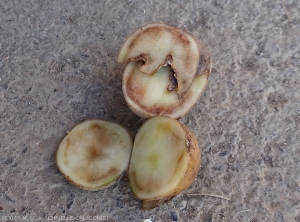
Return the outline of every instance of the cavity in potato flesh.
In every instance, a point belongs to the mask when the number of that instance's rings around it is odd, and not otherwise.
[[[153,117],[146,121],[138,132],[134,141],[133,149],[129,167],[129,171],[130,187],[133,193],[138,199],[145,200],[157,200],[165,198],[169,198],[177,194],[191,184],[191,181],[194,181],[196,175],[199,168],[200,161],[199,150],[198,146],[195,146],[197,155],[193,156],[198,160],[195,162],[190,162],[191,158],[189,139],[186,131],[182,125],[176,120],[169,117]],[[189,163],[192,164],[193,175],[188,178],[186,182],[182,183],[185,175],[189,170]]]
[[[132,140],[128,132],[121,126],[117,124],[101,120],[86,120],[76,126],[64,137],[59,146],[56,155],[56,163],[61,173],[74,185],[83,189],[90,190],[99,190],[111,185],[119,179],[127,168],[132,148]]]
[[[143,60],[145,63],[138,69],[146,74],[153,75],[161,67],[169,64],[175,72],[175,76],[178,82],[177,94],[179,98],[182,98],[189,89],[192,83],[194,78],[197,74],[198,66],[200,59],[200,54],[203,50],[199,48],[197,40],[190,34],[178,28],[158,23],[152,23],[154,24],[149,24],[139,29],[128,37],[118,54],[117,61],[124,64],[132,60]]]
[[[175,90],[169,90],[173,73],[172,69],[168,66],[160,68],[157,72],[152,75],[145,74],[139,70],[144,63],[141,61],[132,61],[127,66],[124,72],[123,79],[123,92],[125,99],[132,111],[143,118],[146,118],[150,116],[163,115],[169,116],[173,118],[178,118],[182,116],[192,108],[192,107],[197,101],[203,92],[207,84],[209,76],[208,71],[202,75],[196,76],[188,92],[179,100]]]

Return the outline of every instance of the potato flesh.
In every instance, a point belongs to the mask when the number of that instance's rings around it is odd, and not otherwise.
[[[195,104],[205,88],[208,81],[209,76],[208,72],[198,76],[194,80],[189,90],[182,99],[179,100],[176,91],[167,91],[168,87],[171,83],[170,79],[170,75],[172,75],[172,69],[168,66],[160,68],[154,75],[148,75],[138,70],[143,64],[142,60],[137,62],[131,61],[127,66],[124,72],[123,79],[123,93],[128,104],[136,114],[144,118],[157,115],[166,115],[173,118],[177,118],[183,115]]]
[[[180,123],[175,120],[168,117],[155,117],[147,121],[138,132],[135,139],[129,169],[130,187],[136,197],[143,200],[151,200],[160,199],[169,194],[176,188],[180,180],[184,174],[188,164],[188,158],[186,134]]]
[[[132,147],[132,141],[130,136],[124,128],[117,124],[112,123],[100,120],[87,120],[77,125],[67,134],[58,147],[56,159],[59,170],[75,185],[81,188],[89,190],[98,190],[112,183],[121,176],[127,167],[129,160]]]
[[[199,49],[196,40],[189,34],[178,28],[163,24],[155,23],[154,24],[150,24],[143,27],[134,33],[126,40],[119,53],[117,59],[118,63],[126,63],[130,60],[141,60],[146,61],[144,65],[140,67],[140,71],[141,71],[150,75],[156,72],[161,66],[169,64],[175,72],[178,83],[177,93],[179,98],[182,98],[189,89],[197,72],[200,55]]]

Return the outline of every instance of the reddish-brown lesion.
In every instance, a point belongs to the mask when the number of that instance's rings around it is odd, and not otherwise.
[[[168,115],[174,112],[174,109],[181,109],[184,104],[188,100],[192,97],[192,93],[190,91],[190,87],[196,76],[201,75],[208,74],[207,77],[208,78],[211,71],[211,57],[210,53],[208,49],[202,42],[192,35],[178,28],[172,26],[168,26],[160,24],[155,24],[158,26],[152,27],[143,27],[142,31],[138,33],[133,37],[129,46],[131,48],[138,44],[138,39],[141,38],[151,37],[152,38],[159,38],[158,33],[165,31],[171,33],[175,42],[183,47],[190,47],[191,41],[190,37],[195,40],[199,51],[200,56],[198,60],[198,66],[197,70],[194,75],[188,78],[193,78],[193,81],[189,81],[185,78],[181,78],[176,71],[176,61],[173,61],[173,57],[172,52],[168,54],[165,59],[162,63],[157,69],[158,69],[162,66],[169,65],[173,71],[170,75],[170,83],[166,89],[166,91],[171,93],[176,92],[178,96],[179,101],[177,103],[170,105],[159,104],[155,104],[150,107],[144,106],[141,102],[146,93],[146,91],[143,86],[139,87],[136,85],[139,85],[135,79],[133,74],[129,75],[129,78],[127,82],[127,93],[130,98],[141,108],[146,112],[155,115]],[[184,66],[188,69],[196,64],[191,64],[191,62],[195,62],[195,58],[190,57],[192,56],[189,52],[185,52],[183,56],[185,62]],[[150,54],[141,54],[133,59],[134,60],[143,60],[146,64],[151,62]],[[134,69],[133,73],[138,70]]]
[[[94,147],[96,147],[100,149],[105,147],[109,145],[111,141],[112,136],[113,138],[114,131],[107,129],[106,129],[98,124],[94,123],[90,125],[88,129],[88,133],[90,133],[93,135],[94,145],[95,143]]]
[[[159,41],[163,32],[169,32],[172,36],[172,40],[176,42],[175,45],[180,45],[185,48],[188,48],[191,43],[187,36],[188,34],[186,33],[182,30],[178,28],[170,26],[162,25],[158,25],[160,26],[152,27],[148,27],[143,29],[132,38],[130,43],[128,46],[128,51],[136,50],[134,48],[134,47],[139,45],[140,41],[146,39],[151,39],[151,41],[155,42]],[[152,62],[152,59],[149,54],[145,52],[133,58],[128,58],[129,62],[131,60],[137,61],[140,60],[144,61],[146,65]],[[172,57],[174,56],[170,53],[170,54],[166,55],[165,61],[161,61],[161,64],[154,70],[156,71],[162,66],[164,66],[168,64],[171,65],[173,60]],[[189,53],[188,51],[184,57],[186,61],[186,66],[189,66]],[[150,73],[148,74],[152,74],[154,73]]]
[[[95,160],[93,159],[101,158],[106,156],[102,151],[101,147],[95,146],[97,145],[93,145],[87,148],[89,149],[87,150],[89,157],[90,160]]]
[[[146,106],[141,103],[141,101],[144,96],[146,92],[146,90],[142,87],[141,86],[142,89],[133,88],[131,85],[129,89],[129,83],[127,86],[127,94],[137,105],[148,113],[150,113],[154,115],[168,115],[174,112],[174,108],[179,109],[183,107],[186,101],[188,101],[192,96],[192,92],[190,91],[187,92],[182,99],[178,101],[178,102],[171,105],[157,104],[159,103],[154,104],[151,106]]]
[[[141,54],[129,60],[135,61],[139,61],[141,60],[145,62],[145,64],[151,63],[152,61],[152,59],[149,54]]]
[[[146,93],[146,89],[145,88],[141,82],[137,80],[138,79],[134,77],[133,73],[131,73],[128,78],[127,81],[127,93],[129,97],[133,99],[136,103],[140,103],[141,99],[142,100]],[[135,71],[136,70],[132,71],[135,72]]]
[[[169,29],[173,36],[173,37],[178,44],[179,42],[182,46],[187,47],[190,45],[190,42],[188,38],[187,37],[187,33],[185,33],[181,30],[175,27],[172,27]]]
[[[132,38],[131,42],[128,47],[129,51],[130,50],[136,45],[139,43],[139,40],[142,40],[146,38],[149,39],[149,38],[155,42],[157,42],[161,37],[161,36],[160,32],[164,30],[164,28],[160,27],[148,27],[135,35],[134,38]]]
[[[149,38],[154,41],[158,41],[161,37],[161,34],[159,33],[166,31],[171,33],[175,41],[182,44],[183,45],[188,45],[191,43],[190,42],[186,35],[189,34],[184,31],[178,28],[173,26],[165,25],[160,24],[160,25],[145,28],[135,35],[135,36],[131,41],[132,44],[129,45],[128,48],[132,48],[135,44],[133,43],[137,42],[137,40],[141,38],[142,39],[144,34],[145,38]]]

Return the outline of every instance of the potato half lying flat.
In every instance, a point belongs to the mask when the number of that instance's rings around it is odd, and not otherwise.
[[[134,141],[133,149],[129,167],[129,173],[130,187],[136,198],[143,200],[143,208],[148,209],[152,208],[163,202],[168,200],[184,190],[192,184],[196,177],[200,164],[200,150],[196,139],[193,133],[186,127],[182,125],[176,120],[169,117],[158,116],[151,118],[145,122],[138,132]]]
[[[121,126],[117,124],[102,120],[85,120],[74,127],[62,140],[57,150],[56,157],[56,164],[61,173],[66,177],[69,182],[78,187],[87,190],[96,191],[107,187],[115,183],[123,174],[127,168],[132,150],[132,139],[128,132]]]

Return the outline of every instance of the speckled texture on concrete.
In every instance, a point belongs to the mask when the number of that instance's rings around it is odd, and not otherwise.
[[[300,221],[300,17],[300,2],[296,0],[283,0],[290,22],[279,0],[247,0],[161,1],[27,1],[1,0],[0,6],[0,221],[9,216],[30,216],[41,221],[52,216],[107,216],[109,221],[142,221],[149,218],[153,221],[200,221],[204,222],[229,221]],[[78,189],[69,184],[57,170],[54,158],[56,148],[65,133],[81,120],[88,118],[100,118],[117,122],[126,126],[133,136],[141,123],[140,119],[128,109],[121,91],[121,78],[124,67],[114,62],[117,52],[126,37],[140,26],[151,22],[162,22],[183,28],[202,39],[211,49],[213,61],[213,71],[206,91],[193,109],[180,120],[194,132],[202,149],[202,164],[197,179],[191,187],[168,203],[149,211],[143,211],[139,201],[133,198],[128,187],[126,176],[114,186],[100,192],[90,192]],[[190,193],[215,194],[230,198],[230,201],[220,198],[205,196],[186,196]]]

